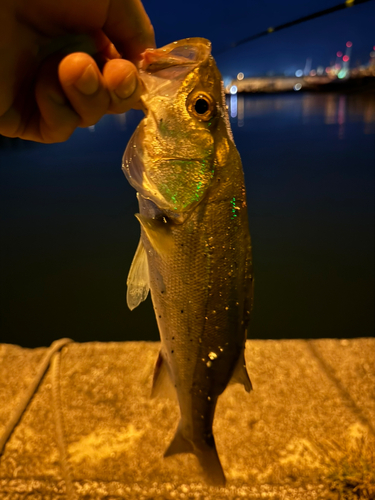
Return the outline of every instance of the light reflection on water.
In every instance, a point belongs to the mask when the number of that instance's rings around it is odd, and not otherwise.
[[[271,96],[263,96],[239,94],[230,95],[227,99],[232,124],[236,123],[239,128],[245,126],[245,118],[252,118],[275,112],[283,114],[293,113],[296,109],[300,110],[303,124],[307,124],[315,117],[324,117],[325,125],[339,125],[338,134],[339,139],[345,139],[345,123],[363,122],[363,134],[375,134],[375,96],[371,94],[365,96],[361,95],[329,94],[313,94],[305,93],[298,96],[291,95]]]

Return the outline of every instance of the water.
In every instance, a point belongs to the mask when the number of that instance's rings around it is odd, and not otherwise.
[[[234,137],[243,160],[248,193],[250,225],[253,240],[255,272],[255,304],[250,336],[256,338],[354,337],[373,335],[374,273],[373,202],[375,115],[375,97],[370,95],[297,94],[261,96],[231,96],[228,101]],[[135,193],[121,172],[121,157],[128,140],[141,116],[140,112],[132,111],[125,116],[107,116],[93,128],[78,130],[65,144],[41,145],[2,138],[0,144],[0,235],[0,341],[30,346],[47,345],[57,338],[67,336],[79,341],[158,340],[158,334],[150,299],[131,312],[126,307],[126,277],[139,237],[139,225],[133,215],[137,210]]]

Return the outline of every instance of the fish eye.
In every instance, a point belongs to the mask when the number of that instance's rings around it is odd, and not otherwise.
[[[199,98],[198,98],[195,103],[194,108],[197,114],[203,115],[204,114],[209,110],[209,104],[207,100],[203,97]]]
[[[192,95],[189,99],[188,106],[188,110],[191,115],[199,119],[204,121],[208,121],[215,115],[216,111],[216,105],[214,99],[210,95],[205,93],[200,92]]]

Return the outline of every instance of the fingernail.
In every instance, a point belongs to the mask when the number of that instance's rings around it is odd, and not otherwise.
[[[119,86],[114,89],[114,93],[121,99],[125,99],[131,96],[134,92],[137,86],[138,80],[138,79],[135,72],[133,71],[125,78]]]
[[[99,86],[99,78],[97,72],[91,63],[82,74],[80,78],[75,82],[74,86],[82,93],[86,95],[92,95],[98,90]]]

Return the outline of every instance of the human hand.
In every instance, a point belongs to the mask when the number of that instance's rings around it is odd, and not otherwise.
[[[94,124],[106,113],[123,113],[136,105],[143,91],[142,84],[138,77],[135,64],[145,49],[154,46],[153,27],[139,0],[0,0],[0,134],[45,143],[61,142],[67,139],[77,127],[86,127]]]

